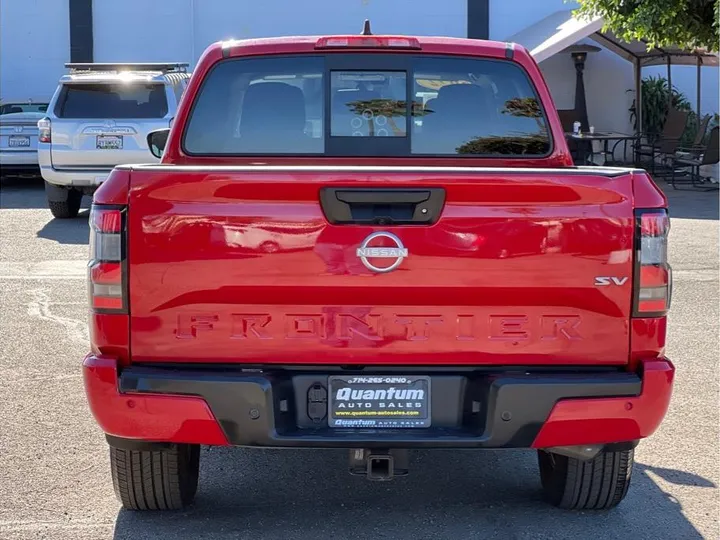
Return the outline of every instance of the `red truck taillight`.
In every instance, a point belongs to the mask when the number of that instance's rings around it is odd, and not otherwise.
[[[127,270],[125,254],[125,212],[124,207],[92,205],[90,215],[90,261],[88,265],[89,294],[91,308],[96,311],[105,312],[126,312],[127,308],[126,280]]]
[[[649,317],[664,316],[670,305],[672,281],[671,268],[667,260],[667,241],[670,225],[667,211],[662,209],[636,211],[636,253],[634,279],[634,317]]]

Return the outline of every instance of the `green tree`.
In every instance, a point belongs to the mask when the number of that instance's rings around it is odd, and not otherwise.
[[[404,128],[397,127],[396,118],[405,117],[406,114],[407,102],[403,100],[396,100],[380,98],[369,100],[361,100],[349,102],[345,105],[355,115],[360,116],[369,111],[372,115],[373,121],[368,121],[369,135],[373,137],[375,129],[375,123],[374,118],[381,116],[386,117],[389,125],[396,136],[402,136],[405,132]],[[412,101],[412,116],[422,116],[432,111],[424,111],[420,103]]]
[[[542,112],[538,99],[525,97],[527,98],[514,98],[506,101],[502,110],[501,113],[517,117],[521,117],[534,118],[541,133],[545,133],[545,125],[542,119]]]
[[[540,106],[536,98],[513,98],[505,102],[503,110],[501,112],[504,114],[508,114],[519,117],[540,118],[542,114]]]
[[[578,0],[580,6],[576,13],[581,16],[590,18],[600,16],[605,20],[605,27],[623,39],[628,41],[644,39],[651,46],[664,46],[677,45],[689,49],[704,48],[714,52],[718,52],[720,37],[720,0]]]
[[[476,137],[464,143],[455,149],[458,154],[489,155],[541,155],[546,154],[549,149],[547,137],[540,135],[534,135],[527,137],[502,137],[498,136]]]

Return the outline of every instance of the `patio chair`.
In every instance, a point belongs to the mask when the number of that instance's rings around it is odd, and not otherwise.
[[[708,114],[702,118],[698,127],[695,138],[689,147],[680,147],[676,150],[679,157],[698,157],[704,148],[703,141],[707,132],[707,129],[712,116]]]
[[[564,110],[558,109],[558,113],[562,127],[565,132],[572,132],[573,128],[573,124],[577,118],[577,115],[574,109],[572,110]]]
[[[674,156],[680,145],[680,140],[685,130],[689,114],[687,111],[680,111],[672,107],[668,112],[662,133],[658,134],[641,134],[641,138],[635,147],[636,162],[640,165],[644,156],[650,159],[650,172],[656,174],[656,161],[658,157]],[[646,139],[645,143],[642,142],[642,138]]]
[[[699,158],[685,157],[674,157],[671,162],[672,174],[670,182],[674,189],[678,189],[677,184],[688,184],[693,188],[699,188],[707,191],[718,190],[720,184],[706,181],[705,177],[702,173],[701,168],[718,164],[720,161],[720,128],[716,126],[711,130],[708,140]]]

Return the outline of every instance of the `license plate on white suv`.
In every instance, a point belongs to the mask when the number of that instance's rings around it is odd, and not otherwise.
[[[96,145],[97,149],[111,150],[123,148],[123,136],[105,135],[101,135],[97,136]]]
[[[430,394],[431,390],[430,376],[402,376],[389,375],[385,376],[329,376],[329,410],[328,421],[331,428],[363,428],[367,429],[384,428],[428,428],[431,424]]]
[[[21,147],[30,147],[30,136],[21,136],[11,135],[8,140],[8,147],[14,148]]]

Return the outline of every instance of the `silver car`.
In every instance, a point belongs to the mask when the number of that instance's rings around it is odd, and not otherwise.
[[[39,174],[37,150],[38,129],[37,124],[38,120],[45,116],[48,106],[48,99],[3,99],[0,103],[0,173],[4,175],[8,174],[35,175]]]
[[[38,154],[41,173],[45,181],[48,205],[55,218],[71,218],[78,214],[83,194],[91,194],[106,178],[116,165],[157,161],[149,151],[146,138],[150,131],[169,127],[190,77],[186,64],[65,64],[70,73],[62,77],[48,108],[48,114],[38,122],[39,135]]]

